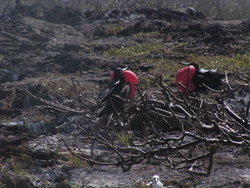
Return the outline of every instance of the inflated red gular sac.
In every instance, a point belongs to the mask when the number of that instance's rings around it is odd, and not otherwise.
[[[178,70],[175,76],[176,85],[179,90],[183,92],[189,92],[207,90],[205,89],[209,88],[217,90],[223,83],[222,79],[226,76],[223,74],[221,74],[217,72],[217,70],[212,69],[208,70],[200,68],[199,68],[198,64],[194,63],[189,64],[181,63],[186,66]]]
[[[121,98],[116,97],[116,95],[124,99],[131,99],[134,97],[136,89],[135,85],[138,84],[138,78],[135,73],[129,70],[126,70],[126,68],[122,69],[123,68],[116,68],[111,72],[110,81],[106,86],[100,93],[98,98],[100,102],[99,107],[98,105],[97,115],[100,116],[105,114],[107,115],[113,113],[115,109],[118,113],[121,110],[124,104],[124,100],[120,99]]]

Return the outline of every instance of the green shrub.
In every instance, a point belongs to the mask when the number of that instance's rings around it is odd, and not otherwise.
[[[118,142],[123,145],[128,146],[130,145],[130,141],[129,136],[125,133],[121,132],[123,133],[118,133],[117,136]]]
[[[14,159],[13,160],[13,161],[11,165],[11,167],[15,175],[24,176],[28,173],[23,169],[23,168],[21,164],[19,163]]]
[[[69,159],[71,165],[75,167],[80,167],[82,164],[82,160],[81,159],[77,157],[72,155]]]

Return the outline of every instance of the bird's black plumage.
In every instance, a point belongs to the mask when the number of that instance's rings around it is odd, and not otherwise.
[[[113,111],[119,112],[124,104],[124,100],[122,99],[126,99],[129,97],[130,89],[129,83],[125,83],[125,82],[122,71],[125,69],[117,68],[114,71],[113,78],[108,84],[100,93],[98,98],[99,98],[100,103],[98,107],[97,114],[99,116],[101,116],[105,114],[108,115],[111,113],[115,112]]]
[[[183,64],[188,66],[192,65],[194,66],[196,70],[195,74],[192,79],[192,81],[195,85],[196,83],[196,90],[205,90],[208,88],[205,86],[209,86],[208,87],[216,90],[223,84],[223,80],[222,80],[225,76],[226,75],[217,72],[216,70],[212,69],[208,70],[204,69],[200,69],[198,64],[194,63],[187,64],[183,63]]]

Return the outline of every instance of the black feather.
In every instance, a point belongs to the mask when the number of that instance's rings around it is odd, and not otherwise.
[[[122,107],[124,104],[124,100],[120,99],[121,98],[116,97],[116,95],[124,99],[126,99],[129,97],[130,91],[130,87],[129,85],[125,83],[122,71],[125,69],[117,68],[114,71],[114,78],[109,83],[100,93],[98,98],[99,98],[100,103],[98,107],[97,114],[99,116],[111,114],[115,109],[118,113],[122,108]]]
[[[125,102],[123,99],[127,99],[129,96],[130,92],[130,88],[129,84],[125,84],[123,85],[122,86],[120,90],[119,88],[119,93],[115,92],[111,92],[105,99],[105,100],[101,102],[98,108],[97,113],[98,116],[109,115],[114,112],[119,112],[121,111],[123,107]],[[115,89],[118,91],[118,90],[116,87]]]
[[[203,85],[209,86],[207,87],[217,90],[223,83],[222,78],[226,77],[224,76],[226,75],[215,72],[210,71],[204,72],[197,71],[195,75],[192,80],[197,86],[197,89],[199,89],[203,90],[207,88]]]
[[[222,74],[219,73],[215,71],[217,70],[210,70],[200,69],[198,64],[194,63],[186,64],[188,63],[180,63],[187,66],[193,65],[195,67],[196,71],[196,72],[193,78],[192,77],[192,82],[197,85],[197,90],[204,90],[208,89],[203,85],[209,86],[207,87],[217,90],[222,84],[223,86],[223,80],[222,80],[225,76],[226,75]]]

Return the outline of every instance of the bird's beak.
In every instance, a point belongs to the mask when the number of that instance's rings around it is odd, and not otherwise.
[[[191,64],[190,63],[180,62],[179,63],[179,64],[187,66]]]
[[[123,71],[129,69],[126,67],[121,70]]]

